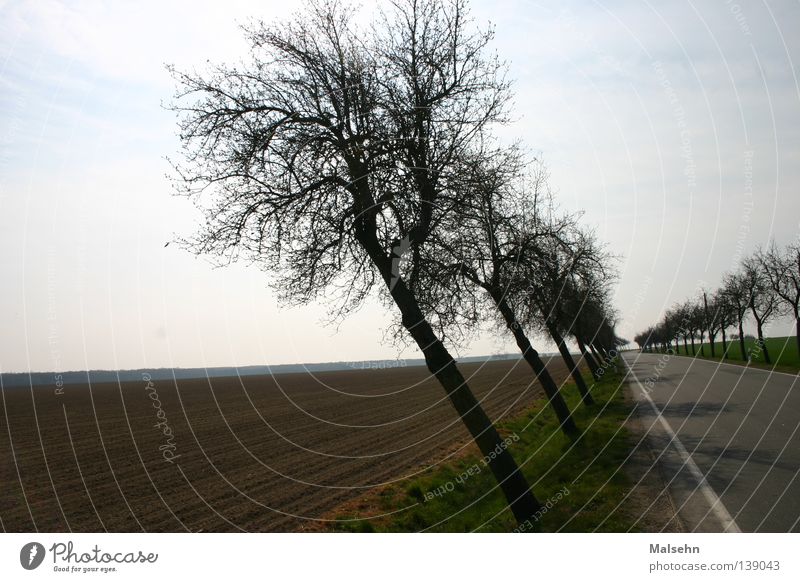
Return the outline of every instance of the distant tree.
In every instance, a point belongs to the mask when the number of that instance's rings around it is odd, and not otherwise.
[[[723,335],[723,351],[725,348],[725,338],[724,340],[725,327],[730,324],[728,323],[724,312],[725,306],[719,296],[704,289],[702,293],[703,321],[708,335],[712,357],[716,357],[716,337],[721,331]]]
[[[726,358],[728,354],[728,350],[726,330],[737,323],[735,309],[724,293],[724,289],[718,289],[713,296],[713,302],[716,315],[716,323],[721,334],[722,344],[722,359]]]
[[[677,339],[680,334],[680,322],[675,318],[673,313],[667,312],[664,316],[661,322],[662,340],[664,342],[666,351],[673,350],[677,351]],[[675,341],[675,346],[673,349],[673,341]]]
[[[779,297],[770,283],[769,276],[757,256],[745,258],[741,265],[742,281],[748,294],[748,307],[756,323],[758,342],[759,348],[764,354],[765,363],[771,363],[767,345],[764,338],[763,326],[778,314]]]
[[[691,321],[694,310],[694,304],[688,301],[681,304],[676,305],[667,312],[666,319],[675,323],[668,327],[675,328],[676,338],[676,343],[681,338],[683,339],[685,354],[689,355],[688,341],[691,337],[692,355],[695,355],[694,334],[694,330]]]
[[[721,293],[730,311],[733,321],[737,325],[740,348],[743,360],[747,358],[747,352],[745,346],[743,326],[749,308],[750,298],[750,292],[741,272],[738,272],[724,274]]]
[[[800,354],[800,243],[795,242],[784,249],[779,249],[773,242],[766,251],[759,251],[756,255],[772,289],[777,295],[782,303],[783,308],[782,312],[793,317],[795,321],[796,339],[798,354]]]
[[[353,10],[336,2],[311,3],[305,15],[283,24],[254,26],[247,31],[251,46],[251,61],[240,65],[215,67],[205,76],[172,71],[181,88],[176,103],[185,162],[176,165],[177,185],[203,209],[206,224],[188,244],[195,252],[219,256],[225,262],[245,257],[271,272],[281,299],[295,303],[314,301],[325,291],[337,291],[340,315],[346,315],[378,286],[382,297],[396,306],[404,326],[484,455],[518,522],[532,518],[541,506],[499,435],[428,319],[412,289],[427,241],[453,207],[473,195],[450,184],[465,154],[487,139],[488,127],[505,119],[509,94],[501,64],[485,50],[492,34],[472,31],[464,1],[397,0],[369,35],[355,28]]]
[[[635,335],[634,337],[634,341],[638,346],[641,352],[647,351],[649,347],[652,334],[652,328],[648,328],[648,329]]]
[[[685,324],[690,330],[692,340],[693,352],[694,350],[694,338],[698,339],[700,355],[705,356],[704,345],[706,329],[706,324],[703,304],[695,299],[692,299],[687,302],[687,311],[685,315],[686,319]]]

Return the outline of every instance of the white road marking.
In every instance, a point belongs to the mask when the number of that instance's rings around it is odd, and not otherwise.
[[[722,365],[747,370],[758,371],[770,374],[782,375],[794,378],[800,377],[800,374],[793,374],[742,364],[733,364],[716,360],[711,360],[703,358],[674,353],[669,356],[674,356],[691,359],[698,362],[703,362],[716,365]],[[661,355],[660,353],[640,352],[643,355]]]
[[[649,403],[663,428],[668,434],[673,445],[687,468],[698,483],[698,488],[701,492],[710,506],[711,510],[722,525],[722,531],[728,533],[741,533],[740,529],[720,498],[716,494],[713,489],[708,483],[704,475],[683,445],[650,396],[648,392],[641,384],[630,366],[628,366],[629,373]]]

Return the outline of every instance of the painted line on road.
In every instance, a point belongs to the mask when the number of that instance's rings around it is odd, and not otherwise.
[[[762,368],[741,364],[733,364],[728,362],[724,362],[716,360],[711,360],[703,358],[673,353],[669,356],[677,356],[677,357],[690,359],[694,361],[703,362],[716,365],[723,365],[740,369],[758,371],[770,374],[776,374],[783,375],[794,378],[800,378],[800,374],[792,374],[784,372]],[[639,352],[644,355],[661,355],[663,353]]]
[[[628,366],[629,373],[649,403],[660,423],[669,436],[672,443],[687,468],[698,483],[698,488],[709,504],[713,513],[722,524],[722,531],[726,533],[741,533],[740,529],[720,498],[716,494],[707,481],[704,475],[681,442],[652,399],[647,391],[637,378],[632,368]]]

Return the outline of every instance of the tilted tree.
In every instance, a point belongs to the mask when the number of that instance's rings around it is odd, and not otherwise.
[[[550,226],[546,230],[553,233],[539,240],[528,252],[521,256],[517,266],[529,298],[527,320],[540,322],[541,327],[553,340],[579,389],[584,404],[593,404],[593,399],[566,342],[566,338],[575,332],[577,322],[580,317],[581,284],[598,284],[597,272],[607,269],[608,258],[603,250],[598,247],[593,234],[578,227],[577,217],[566,215],[546,218]],[[590,369],[596,367],[587,360]],[[605,321],[605,314],[599,319]]]
[[[541,507],[513,458],[424,313],[412,289],[426,241],[459,197],[470,197],[471,192],[450,188],[452,163],[484,138],[491,124],[504,121],[509,93],[501,65],[485,51],[492,35],[473,31],[462,0],[447,2],[398,0],[369,34],[355,28],[353,11],[335,2],[310,5],[304,16],[276,25],[257,24],[247,31],[252,47],[249,62],[234,66],[217,66],[205,74],[173,73],[181,88],[175,102],[185,160],[176,166],[178,184],[205,213],[205,225],[188,244],[195,252],[219,256],[224,261],[246,258],[269,270],[282,300],[303,304],[338,289],[340,314],[346,314],[377,288],[399,311],[402,322],[484,455],[518,522],[532,518]]]
[[[592,351],[604,322],[609,318],[608,307],[611,303],[609,286],[615,275],[604,269],[582,269],[579,275],[573,278],[571,289],[572,293],[566,296],[568,303],[565,307],[571,315],[571,334],[575,339],[583,358],[589,366],[595,379],[599,379],[604,374],[605,368]]]
[[[425,278],[418,279],[418,294],[440,314],[455,311],[442,319],[451,321],[465,311],[461,306],[442,303],[449,298],[458,298],[472,306],[481,303],[476,294],[490,300],[486,308],[490,314],[498,314],[503,325],[512,335],[523,357],[538,378],[565,434],[572,438],[580,434],[556,383],[527,334],[526,327],[530,322],[518,316],[527,300],[528,282],[520,290],[518,266],[522,257],[547,236],[549,226],[539,218],[544,176],[539,169],[533,171],[527,186],[520,183],[520,170],[524,163],[515,147],[494,152],[493,156],[483,155],[466,159],[461,173],[465,188],[474,193],[475,198],[458,206],[445,218],[450,224],[431,235],[431,242],[421,263]]]

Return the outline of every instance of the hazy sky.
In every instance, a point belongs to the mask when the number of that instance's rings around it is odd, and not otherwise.
[[[177,152],[173,114],[161,108],[175,90],[163,63],[187,67],[237,59],[247,48],[236,25],[252,17],[269,20],[289,14],[296,2],[69,2],[0,2],[0,371],[230,365],[394,358],[398,351],[382,341],[387,315],[371,303],[336,329],[322,325],[326,306],[279,309],[262,273],[243,264],[219,270],[165,242],[191,230],[197,216],[189,201],[171,196],[166,157]],[[496,24],[496,47],[515,80],[517,122],[503,131],[508,137],[519,138],[549,161],[563,207],[585,210],[585,219],[622,259],[616,303],[624,319],[620,331],[627,338],[659,317],[667,306],[706,285],[713,287],[741,256],[772,237],[784,244],[800,235],[800,94],[797,77],[800,9],[798,2],[642,2],[474,1],[476,19]],[[513,351],[512,342],[485,333],[461,354]],[[400,357],[419,357],[411,348]]]

